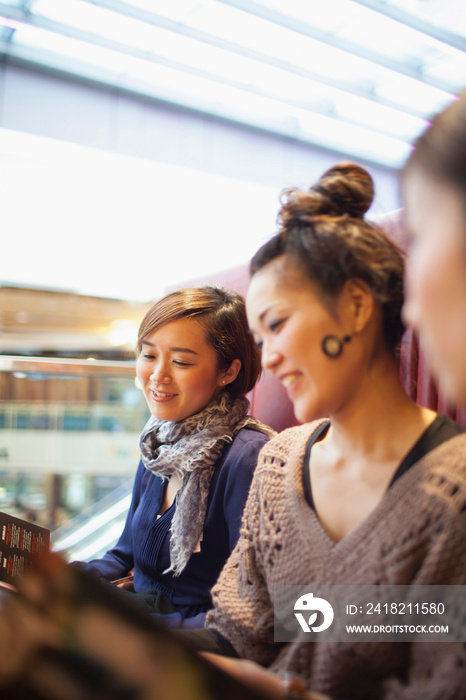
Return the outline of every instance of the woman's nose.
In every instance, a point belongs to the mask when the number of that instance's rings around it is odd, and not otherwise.
[[[150,380],[156,383],[169,383],[171,380],[169,372],[165,364],[161,362],[155,365],[151,374]]]
[[[407,298],[409,299],[405,299],[402,309],[402,319],[405,325],[406,326],[411,327],[418,331],[419,327],[418,319],[419,315],[417,310],[417,306],[415,302],[412,298]]]
[[[412,327],[417,330],[419,329],[419,310],[416,279],[412,272],[411,266],[407,265],[405,273],[404,285],[405,289],[404,301],[402,309],[402,319],[405,325]]]
[[[267,344],[263,344],[261,356],[261,361],[263,368],[273,372],[275,368],[280,364],[281,356],[279,352],[271,348]]]

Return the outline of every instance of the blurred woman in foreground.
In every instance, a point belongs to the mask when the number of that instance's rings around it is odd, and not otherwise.
[[[405,319],[418,330],[433,368],[451,399],[466,406],[466,150],[466,92],[435,118],[432,124],[418,140],[402,175],[406,224],[412,238],[406,273],[406,301],[404,311]]]

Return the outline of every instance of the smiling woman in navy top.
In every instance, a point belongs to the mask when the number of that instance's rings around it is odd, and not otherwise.
[[[116,545],[101,558],[79,565],[95,575],[110,580],[122,578],[134,570],[134,592],[171,626],[202,626],[205,613],[211,606],[210,590],[238,539],[241,517],[259,452],[273,431],[247,415],[249,404],[244,395],[255,386],[260,370],[260,361],[247,325],[243,298],[236,293],[209,286],[182,289],[168,295],[154,304],[143,319],[139,331],[137,351],[137,375],[152,414],[140,437],[141,458],[135,479],[131,504],[124,529]]]

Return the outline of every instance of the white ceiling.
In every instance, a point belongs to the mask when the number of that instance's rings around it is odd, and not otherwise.
[[[0,53],[8,56],[9,61],[40,65],[42,70],[57,70],[88,80],[101,82],[173,104],[341,152],[380,165],[397,168],[404,162],[414,138],[425,126],[429,116],[450,101],[466,83],[466,0],[285,0],[81,0],[0,0]]]

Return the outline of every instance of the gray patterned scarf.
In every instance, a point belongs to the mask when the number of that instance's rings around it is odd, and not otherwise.
[[[141,433],[139,444],[142,460],[146,468],[163,479],[169,479],[174,473],[182,480],[182,485],[176,495],[176,507],[171,525],[170,564],[168,571],[173,571],[175,576],[181,573],[201,539],[206,512],[210,481],[217,461],[226,443],[230,443],[241,428],[246,427],[257,430],[271,437],[275,434],[273,430],[247,414],[250,402],[245,398],[233,400],[228,392],[223,391],[208,404],[202,411],[179,422],[164,421],[151,417]]]

